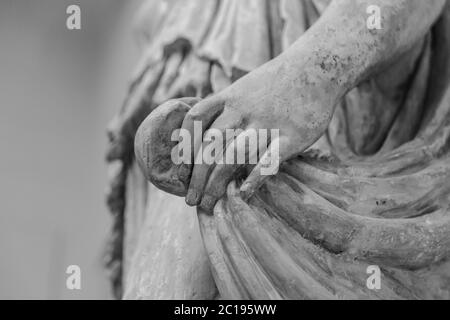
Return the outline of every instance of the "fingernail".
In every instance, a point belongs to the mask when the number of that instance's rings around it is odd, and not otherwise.
[[[200,207],[206,211],[211,212],[213,211],[216,200],[215,197],[211,196],[212,195],[205,194],[202,199],[200,206]]]
[[[198,195],[196,191],[192,189],[189,189],[187,194],[186,197],[186,203],[191,206],[194,206],[198,204]]]

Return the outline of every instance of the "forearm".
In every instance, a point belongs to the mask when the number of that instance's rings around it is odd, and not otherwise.
[[[329,87],[336,95],[342,95],[376,71],[381,69],[403,54],[425,35],[436,20],[444,7],[446,0],[334,0],[318,21],[310,28],[308,32],[289,48],[285,54],[291,57],[291,61],[296,61],[300,71],[309,74],[309,82],[318,83],[329,82]],[[366,9],[372,5],[379,6],[381,15],[381,29],[370,29],[367,25],[367,20],[370,15]]]

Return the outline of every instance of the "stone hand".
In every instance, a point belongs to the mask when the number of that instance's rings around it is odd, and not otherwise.
[[[331,118],[338,97],[326,82],[322,82],[316,71],[311,69],[304,73],[298,72],[293,68],[288,56],[280,56],[245,76],[223,91],[194,105],[184,118],[182,129],[187,130],[193,138],[192,143],[194,151],[190,162],[195,165],[183,165],[179,171],[179,180],[186,181],[190,179],[186,202],[190,205],[197,205],[210,212],[217,200],[224,195],[229,182],[242,174],[247,175],[241,187],[241,195],[247,199],[254,193],[271,174],[262,172],[268,163],[278,164],[299,154],[315,142],[325,131]],[[212,129],[221,133],[223,150],[219,150],[216,160],[222,159],[222,161],[207,162],[203,161],[206,156],[198,153],[209,150],[208,146],[215,141],[208,134]],[[252,130],[258,134],[263,131],[268,137],[268,143],[264,145],[260,141],[254,146],[247,142]],[[201,124],[203,136],[194,132],[196,123]],[[248,162],[252,154],[257,156],[258,164]],[[245,154],[245,163],[238,162],[238,154]],[[225,133],[230,129],[240,133],[233,135]],[[274,129],[279,130],[276,137],[271,135]]]

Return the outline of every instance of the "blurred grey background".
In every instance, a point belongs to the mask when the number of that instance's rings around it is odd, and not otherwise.
[[[89,0],[77,1],[55,0],[0,0],[0,299],[106,299],[111,297],[108,280],[102,265],[102,256],[110,225],[110,218],[104,203],[104,193],[106,185],[106,167],[104,161],[106,142],[105,127],[124,99],[128,80],[138,55],[132,31],[132,21],[140,0]],[[81,30],[66,30],[66,8],[73,3],[81,7]],[[81,267],[81,290],[67,290],[66,285],[66,267],[73,264]]]

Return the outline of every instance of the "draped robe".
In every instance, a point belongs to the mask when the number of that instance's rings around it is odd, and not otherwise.
[[[450,140],[450,6],[448,0],[446,8],[428,33],[392,64],[374,74],[348,93],[338,105],[327,132],[303,154],[282,164],[279,174],[270,178],[248,202],[239,197],[239,180],[229,184],[226,196],[219,200],[211,215],[185,205],[184,199],[160,190],[148,183],[134,161],[118,167],[122,191],[114,197],[124,199],[122,224],[123,230],[115,244],[124,248],[120,260],[124,297],[130,299],[210,299],[214,298],[243,299],[450,299]],[[214,93],[276,56],[307,31],[327,7],[329,0],[170,0],[166,1],[148,1],[141,10],[137,23],[139,39],[144,48],[142,60],[134,77],[135,82],[148,82],[147,107],[151,111],[165,100],[186,94],[187,84],[206,82]],[[375,291],[367,287],[368,266],[377,265],[382,273],[381,288]],[[122,109],[119,117],[128,111]]]

